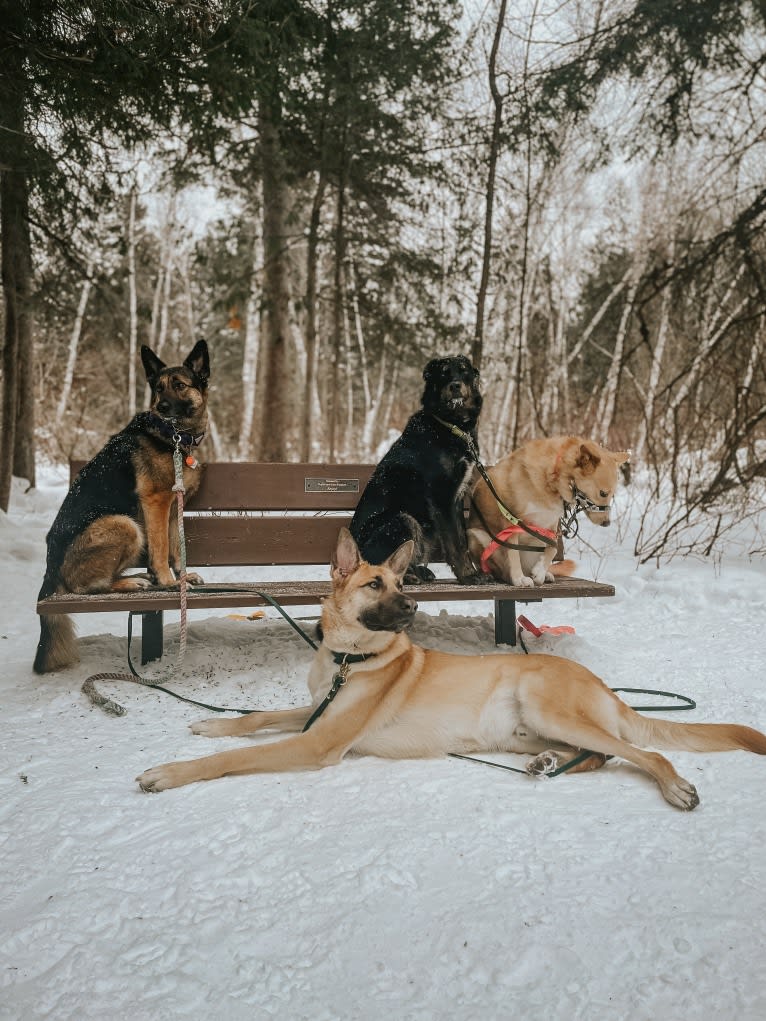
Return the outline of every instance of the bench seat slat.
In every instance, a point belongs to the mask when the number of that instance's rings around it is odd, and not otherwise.
[[[614,586],[608,584],[570,577],[557,579],[541,588],[516,587],[499,584],[483,586],[465,586],[454,580],[440,580],[421,586],[405,586],[405,590],[420,601],[462,601],[498,599],[522,602],[540,602],[548,598],[608,597],[615,594]],[[254,589],[262,590],[283,605],[313,605],[330,592],[330,579],[326,581],[285,581],[225,584],[226,592],[197,592],[191,587],[188,591],[188,609],[256,606],[268,604]],[[180,609],[180,598],[177,590],[152,590],[92,595],[62,594],[37,602],[37,612],[46,614],[90,612],[144,612]]]

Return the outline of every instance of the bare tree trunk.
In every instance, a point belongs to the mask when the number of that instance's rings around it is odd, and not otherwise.
[[[489,432],[488,442],[485,453],[492,463],[496,462],[503,452],[507,452],[506,436],[511,432],[507,427],[508,418],[510,413],[510,404],[512,393],[512,383],[508,382],[503,388],[501,397],[497,404],[496,416],[492,428]],[[511,308],[511,302],[506,299],[504,304],[502,330],[503,336],[509,336],[510,332]],[[514,377],[514,372],[513,368],[506,374],[511,381]],[[498,380],[498,386],[502,385],[502,380]]]
[[[28,216],[28,183],[25,175],[24,94],[20,91],[8,93],[0,100],[6,150],[3,168],[0,174],[0,229],[2,253],[2,282],[5,311],[3,362],[2,434],[0,438],[0,510],[8,511],[13,473],[27,479],[31,486],[35,486],[34,440],[33,347],[30,303],[31,287],[31,250]],[[10,51],[4,58],[18,63],[11,76],[13,80],[21,80],[21,60]]]
[[[182,282],[187,322],[186,324],[189,342],[197,335],[197,325],[189,270],[188,259],[181,259],[179,267],[180,277]],[[208,433],[213,452],[213,460],[220,461],[226,459],[227,451],[218,429],[213,408],[208,404],[207,414],[208,420]]]
[[[256,236],[253,242],[253,255],[245,319],[245,327],[242,372],[242,415],[240,429],[238,456],[239,460],[246,460],[252,457],[252,434],[255,408],[257,375],[260,341],[260,323],[261,313],[259,295],[260,269],[262,254],[260,239]]]
[[[333,291],[332,367],[330,377],[328,447],[328,457],[331,464],[336,458],[337,435],[337,424],[339,408],[339,390],[340,368],[343,328],[345,238],[345,131],[342,142],[342,163],[336,203],[336,216]]]
[[[311,461],[315,435],[315,424],[321,422],[321,409],[318,398],[317,373],[318,355],[317,316],[317,298],[319,263],[319,231],[322,210],[327,184],[325,169],[321,166],[311,209],[307,242],[305,306],[305,386],[301,417],[300,438],[300,459],[305,462]]]
[[[166,343],[169,319],[169,310],[173,275],[172,256],[172,248],[169,244],[167,259],[164,269],[163,280],[162,298],[160,306],[159,323],[159,328],[156,343],[156,354],[161,355]]]
[[[633,278],[629,286],[615,339],[615,343],[605,384],[598,402],[595,424],[599,432],[599,436],[603,443],[608,444],[610,431],[614,420],[620,379],[623,367],[625,346],[631,316],[633,312],[640,276],[640,268],[636,266]]]
[[[292,390],[288,377],[289,308],[287,198],[286,174],[278,128],[278,111],[271,107],[268,100],[262,98],[258,109],[263,196],[264,298],[263,335],[264,355],[262,363],[263,377],[263,413],[259,455],[266,461],[279,462],[288,460],[290,426],[294,412],[291,403]]]
[[[620,295],[627,285],[633,271],[632,265],[617,284],[611,290],[582,333],[580,339],[568,354],[567,361],[569,365],[577,358],[608,310],[613,301]]]
[[[348,308],[348,297],[344,292],[343,316],[344,375],[346,394],[346,423],[345,434],[342,441],[343,447],[344,461],[356,456],[356,445],[354,441],[355,434],[354,425],[354,399],[353,382],[354,374],[352,368],[351,346],[352,346]]]
[[[643,398],[643,416],[632,454],[633,462],[640,462],[643,458],[649,430],[653,425],[654,411],[669,330],[670,314],[670,305],[672,294],[672,285],[667,285],[662,296],[659,325],[646,388]],[[671,240],[668,261],[672,267],[675,253],[675,242]]]
[[[566,349],[566,328],[568,317],[568,309],[563,294],[555,295],[552,274],[548,273],[547,281],[549,341],[545,367],[541,375],[543,386],[540,402],[539,416],[543,433],[551,434],[559,431],[559,422],[567,420],[561,409],[567,407],[568,379]]]
[[[82,286],[78,307],[70,338],[67,362],[59,400],[56,411],[55,424],[57,428],[61,425],[69,401],[85,312],[92,284],[93,259],[91,255],[88,260],[85,279]]]
[[[352,259],[350,263],[351,302],[354,318],[354,329],[360,361],[360,376],[362,384],[363,398],[363,407],[362,412],[363,416],[362,449],[366,449],[365,445],[368,426],[367,423],[372,421],[372,401],[365,339],[357,292],[355,267]]]
[[[501,0],[488,66],[489,85],[494,109],[488,164],[488,174],[487,178],[483,252],[481,278],[477,298],[476,320],[471,355],[471,360],[476,368],[481,369],[483,353],[485,306],[489,280],[491,261],[493,214],[495,191],[495,181],[502,121],[503,97],[498,88],[496,71],[497,57],[507,9],[507,0]]]
[[[362,435],[361,455],[366,458],[371,455],[374,435],[377,421],[380,411],[386,384],[387,362],[387,337],[384,336],[378,373],[378,379],[375,393],[372,397],[366,411]]]
[[[138,324],[137,319],[137,305],[135,249],[136,189],[134,185],[130,192],[127,239],[128,285],[129,289],[129,340],[128,363],[128,412],[131,419],[136,413],[136,369]]]
[[[400,360],[397,356],[396,348],[393,355],[393,362],[391,374],[388,384],[385,404],[379,417],[378,423],[380,436],[379,442],[383,440],[389,431],[394,399],[397,392],[397,387],[400,364]]]
[[[169,304],[172,282],[173,251],[176,239],[175,233],[176,221],[176,196],[174,192],[170,198],[168,206],[161,228],[161,239],[158,270],[153,295],[151,319],[149,326],[147,344],[159,355],[166,339],[169,314]]]
[[[723,311],[727,304],[745,270],[744,264],[732,280],[723,299],[718,305],[705,338],[697,348],[693,359],[683,383],[670,402],[665,418],[665,429],[672,429],[672,420],[682,404],[688,397],[703,371],[708,358],[718,343],[726,334],[727,329],[751,299],[751,295],[747,294],[737,302],[736,306],[724,316]]]
[[[516,449],[520,441],[520,427],[522,404],[522,384],[528,361],[528,336],[531,300],[533,292],[532,273],[530,269],[530,244],[533,198],[533,185],[532,181],[533,165],[532,132],[528,91],[528,80],[533,33],[537,14],[537,4],[536,0],[531,14],[525,49],[522,76],[522,86],[524,129],[526,139],[525,162],[525,203],[522,240],[522,256],[519,289],[518,347],[514,377],[515,385],[512,419],[511,449]]]
[[[161,264],[158,276],[158,286],[162,277],[161,301],[159,307],[159,318],[156,339],[156,354],[161,355],[166,342],[170,313],[170,303],[173,275],[174,250],[177,237],[176,232],[176,197],[174,193],[171,197],[163,233],[163,243],[161,249]]]
[[[322,206],[326,187],[326,180],[321,168],[312,204],[307,242],[305,303],[306,309],[305,336],[306,358],[306,382],[301,421],[300,452],[302,461],[307,462],[311,460],[313,433],[313,401],[316,384],[317,350],[317,293],[319,230]]]
[[[196,316],[193,299],[191,279],[187,254],[182,260],[179,268],[183,287],[184,306],[186,314],[187,342],[190,345],[194,343],[197,331]]]

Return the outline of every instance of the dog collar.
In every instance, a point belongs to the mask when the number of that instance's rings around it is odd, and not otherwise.
[[[377,655],[377,653],[357,654],[334,651],[330,650],[335,665],[342,666],[346,664],[350,665],[362,662]]]
[[[465,442],[474,458],[478,462],[478,455],[473,438],[469,433],[453,423],[448,422],[436,415],[432,414],[433,419],[443,426],[451,432],[457,437],[461,439]]]
[[[324,712],[346,682],[350,665],[364,661],[377,655],[377,653],[357,654],[340,652],[329,650],[333,658],[334,663],[340,668],[333,677],[330,689],[324,699],[313,712],[304,726],[302,732],[306,732]]]
[[[190,448],[200,445],[205,436],[205,432],[194,434],[186,432],[178,432],[172,423],[151,412],[152,426],[165,437],[171,440],[178,438],[182,447]]]

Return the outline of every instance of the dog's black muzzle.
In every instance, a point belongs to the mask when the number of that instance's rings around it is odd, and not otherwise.
[[[411,625],[418,607],[417,601],[408,596],[400,593],[363,611],[359,618],[360,622],[368,631],[383,631],[399,633]]]
[[[155,410],[158,415],[167,420],[181,422],[190,418],[195,415],[196,409],[194,404],[189,401],[185,401],[168,400],[163,398],[155,405]]]

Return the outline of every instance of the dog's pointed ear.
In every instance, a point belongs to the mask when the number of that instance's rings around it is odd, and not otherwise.
[[[202,383],[207,384],[210,374],[208,348],[205,339],[199,339],[183,363]]]
[[[466,372],[471,374],[474,380],[478,379],[480,375],[479,369],[475,367],[470,359],[466,356],[459,356],[458,361],[461,369]]]
[[[384,566],[390,569],[393,573],[399,577],[403,577],[409,566],[413,556],[415,547],[414,541],[410,539],[404,543],[385,561]]]
[[[331,559],[331,576],[335,579],[342,579],[347,577],[357,569],[361,562],[360,552],[354,539],[349,530],[343,526],[339,533],[337,544]]]
[[[425,382],[429,382],[436,372],[442,361],[440,358],[436,358],[429,361],[424,368],[422,375]]]
[[[589,475],[593,473],[600,462],[601,458],[599,451],[592,445],[582,442],[575,462],[575,467],[579,469],[583,475]]]
[[[630,462],[631,458],[631,450],[626,451],[616,451],[610,452],[613,459],[618,467],[623,464]]]
[[[167,365],[146,345],[142,345],[140,351],[142,363],[146,374],[147,380],[151,380],[157,377]]]

